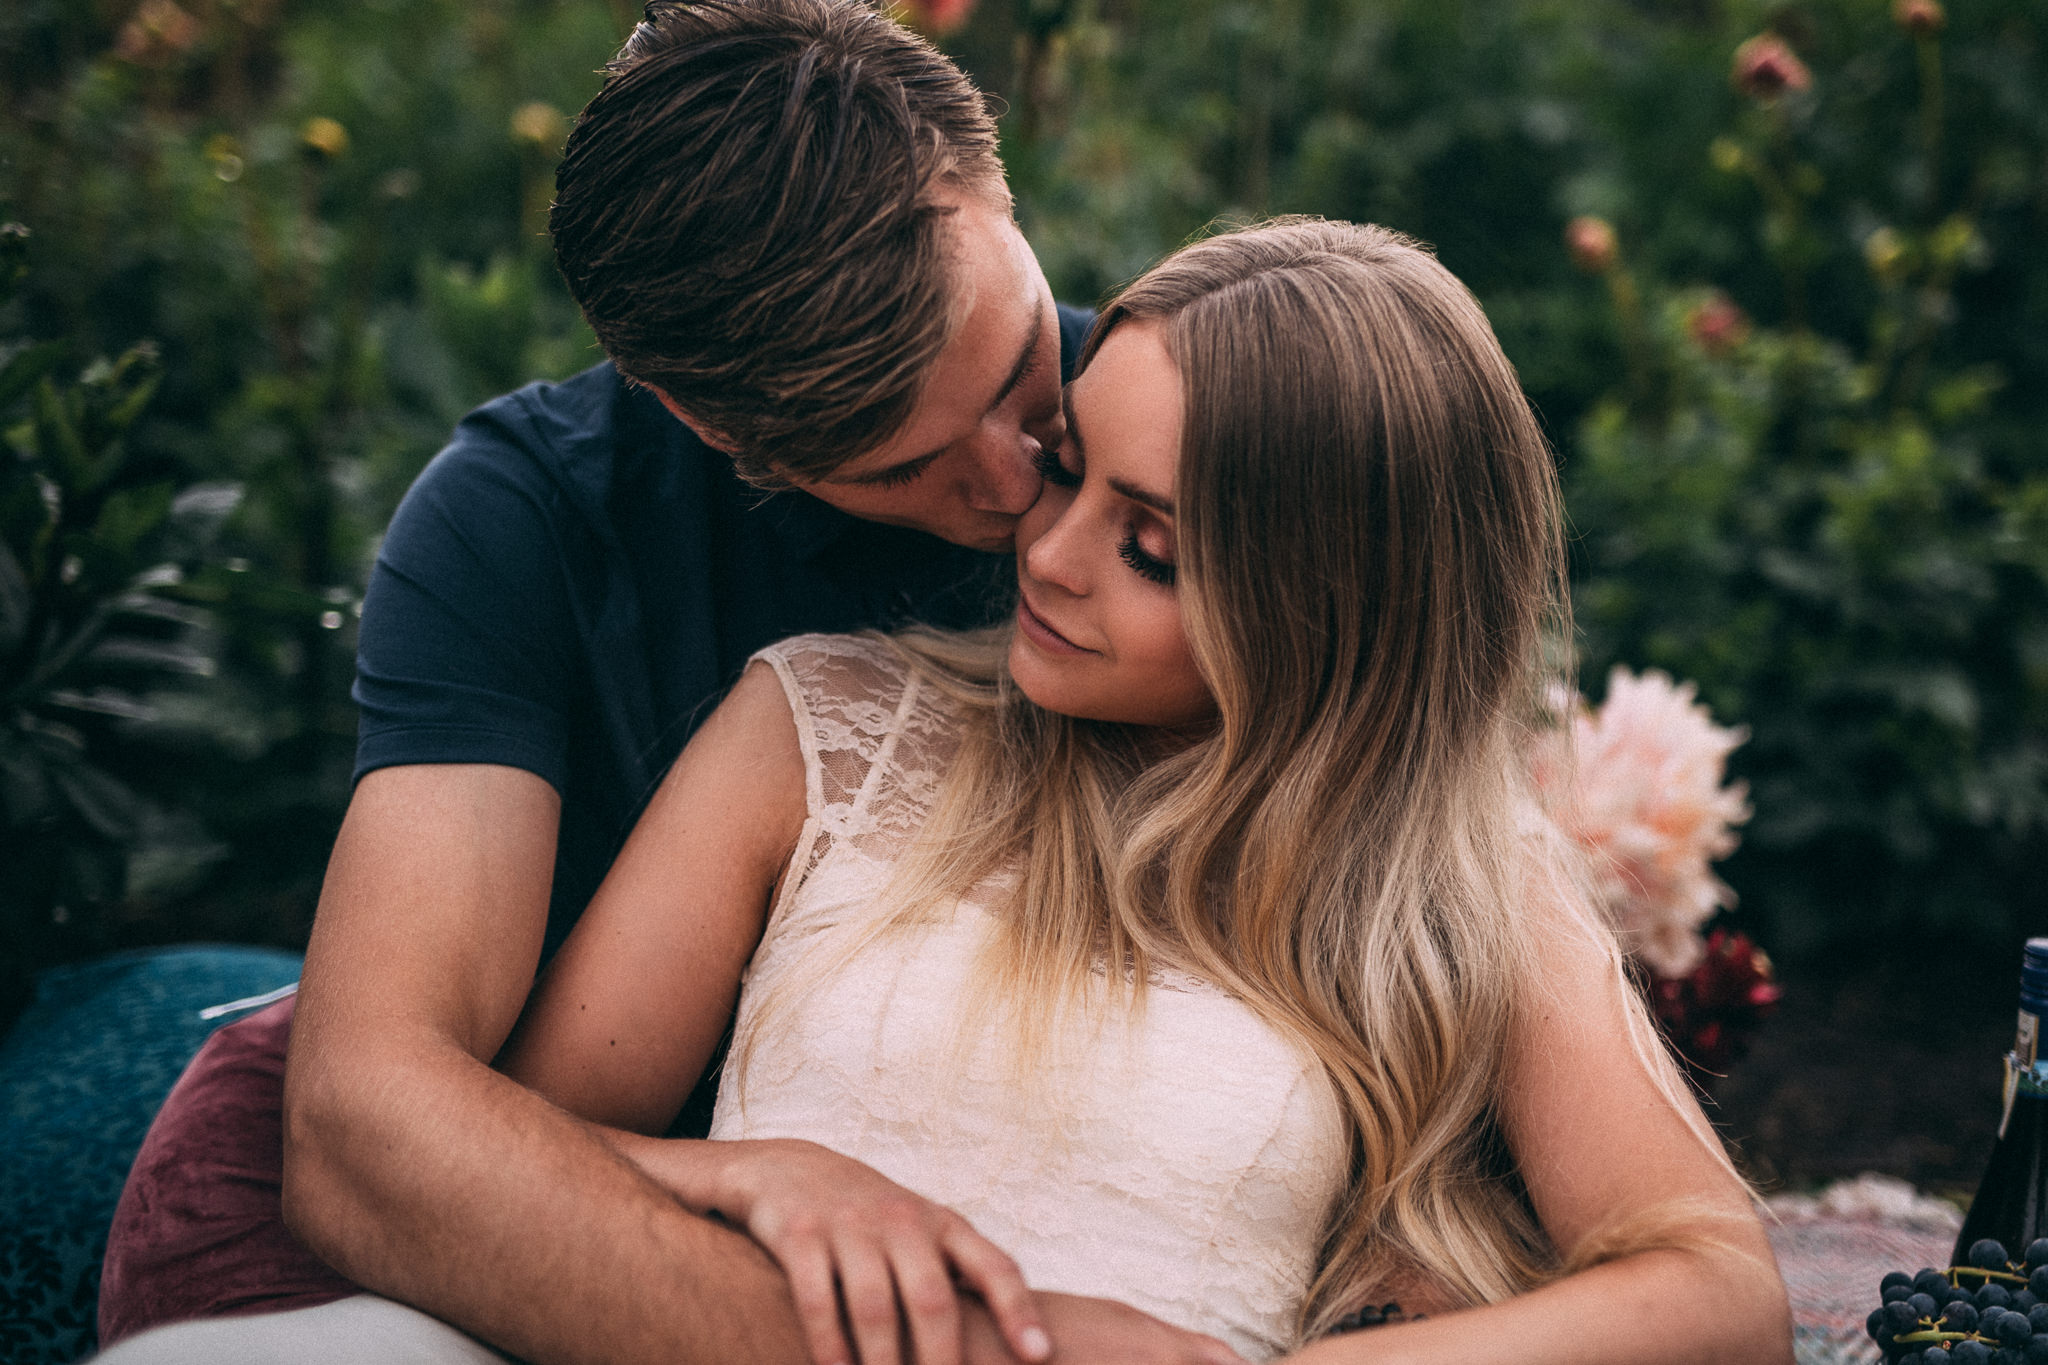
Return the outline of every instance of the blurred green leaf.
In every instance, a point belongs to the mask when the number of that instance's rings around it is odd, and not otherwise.
[[[64,351],[62,343],[51,342],[38,344],[25,343],[0,353],[7,355],[4,364],[0,364],[0,411],[5,411],[26,394],[59,363]]]

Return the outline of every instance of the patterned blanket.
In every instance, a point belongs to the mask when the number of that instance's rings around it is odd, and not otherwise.
[[[1768,1201],[1777,1220],[1769,1235],[1792,1301],[1797,1365],[1871,1365],[1881,1357],[1863,1328],[1866,1317],[1879,1301],[1879,1284],[1886,1271],[1946,1266],[1962,1216],[1951,1204],[1918,1194],[1909,1184],[1889,1177],[1868,1175],[1836,1185],[1817,1197],[1780,1196]]]

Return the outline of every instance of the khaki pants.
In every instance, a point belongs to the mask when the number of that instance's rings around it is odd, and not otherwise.
[[[213,1318],[169,1325],[133,1336],[92,1359],[99,1365],[507,1365],[509,1358],[444,1322],[412,1308],[375,1295],[362,1294],[324,1305],[269,1314]]]

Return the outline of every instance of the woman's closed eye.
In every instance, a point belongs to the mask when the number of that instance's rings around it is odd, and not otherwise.
[[[1173,562],[1159,558],[1146,551],[1141,545],[1136,530],[1127,531],[1117,548],[1118,556],[1139,575],[1160,586],[1170,588],[1176,583],[1177,568]]]
[[[1176,565],[1146,550],[1140,542],[1137,531],[1134,527],[1126,531],[1116,550],[1120,559],[1142,577],[1155,584],[1171,588],[1176,581]],[[1034,467],[1046,483],[1055,487],[1070,490],[1079,488],[1083,482],[1083,475],[1068,468],[1062,459],[1059,448],[1041,447],[1033,456]]]
[[[1047,483],[1057,487],[1071,489],[1080,487],[1082,480],[1081,475],[1067,469],[1060,457],[1059,448],[1041,446],[1032,458],[1035,469]]]

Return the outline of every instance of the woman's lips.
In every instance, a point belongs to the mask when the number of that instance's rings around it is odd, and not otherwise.
[[[1020,596],[1017,617],[1020,630],[1031,643],[1051,653],[1073,656],[1088,655],[1096,652],[1078,646],[1062,635],[1043,619],[1030,605],[1028,599]]]

